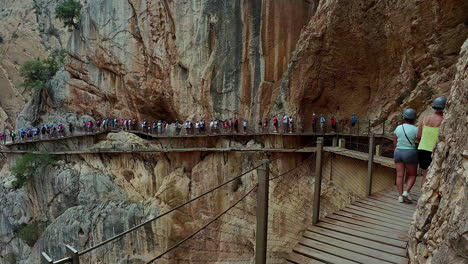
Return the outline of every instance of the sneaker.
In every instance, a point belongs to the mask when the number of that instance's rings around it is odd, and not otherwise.
[[[404,191],[402,195],[405,201],[410,202],[412,201],[412,199],[410,195],[407,191]]]
[[[399,202],[402,203],[404,202],[404,200],[403,196],[399,196],[398,199]]]

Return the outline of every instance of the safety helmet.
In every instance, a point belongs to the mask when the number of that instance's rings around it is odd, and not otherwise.
[[[437,110],[443,110],[445,107],[447,99],[446,98],[442,96],[443,97],[440,97],[436,98],[433,102],[432,107]]]
[[[415,120],[416,118],[416,111],[413,109],[409,108],[403,111],[403,118],[409,120]]]

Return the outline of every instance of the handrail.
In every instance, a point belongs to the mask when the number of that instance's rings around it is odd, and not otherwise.
[[[332,132],[298,132],[288,133],[267,131],[267,132],[240,133],[226,132],[228,133],[223,132],[212,134],[208,133],[198,134],[188,134],[184,135],[182,134],[174,135],[162,134],[164,135],[158,134],[150,133],[138,130],[127,130],[116,128],[112,129],[98,130],[92,132],[76,133],[66,136],[58,136],[43,138],[35,138],[23,140],[18,139],[15,143],[0,144],[6,146],[11,146],[24,144],[38,142],[54,141],[66,139],[98,135],[113,132],[125,132],[153,137],[154,138],[183,138],[202,137],[225,136],[250,136],[273,135],[300,136],[335,136],[333,135],[342,136],[365,136],[369,134],[363,133],[354,133]],[[391,135],[383,133],[381,134],[375,134],[376,137],[382,137],[386,138],[391,139]]]
[[[203,197],[212,192],[219,189],[224,186],[244,176],[248,173],[260,167],[260,164],[239,175],[204,193],[181,204],[164,213],[131,228],[117,235],[102,242],[80,252],[79,253],[80,256],[85,254],[96,249],[117,239],[135,230],[164,216],[169,214],[178,209]]]
[[[184,239],[180,241],[173,246],[157,256],[145,264],[149,264],[162,257],[166,254],[170,252],[178,247],[187,241],[192,238],[203,230],[228,212],[230,210],[238,204],[249,195],[252,191],[258,187],[257,183],[255,186],[246,193],[239,199],[233,204],[226,209],[196,231],[191,234]]]

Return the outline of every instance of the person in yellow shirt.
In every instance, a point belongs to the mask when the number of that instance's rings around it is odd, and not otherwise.
[[[419,125],[418,134],[415,142],[419,142],[418,149],[418,157],[419,165],[422,170],[422,184],[424,184],[426,180],[427,170],[432,161],[432,153],[437,143],[439,134],[440,126],[443,120],[443,111],[445,107],[447,99],[444,97],[438,97],[433,101],[432,108],[436,111],[432,114],[424,118],[422,122]]]

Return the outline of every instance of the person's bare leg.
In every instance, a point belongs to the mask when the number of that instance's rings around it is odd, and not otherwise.
[[[422,176],[421,187],[425,184],[428,170],[426,169],[427,170],[422,170]]]
[[[409,193],[413,186],[416,180],[417,170],[417,165],[415,165],[405,164],[405,165],[407,172],[407,178],[408,176],[406,190]]]
[[[396,174],[397,172],[396,179],[396,183],[399,194],[401,196],[403,192],[403,179],[405,171],[405,167],[404,163],[395,163],[396,169]]]

